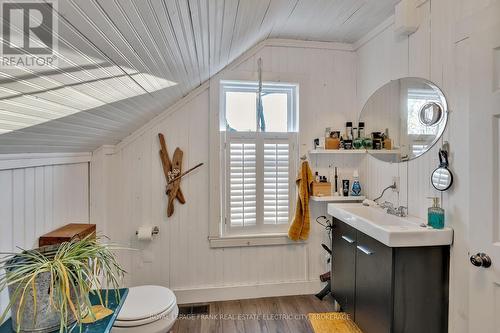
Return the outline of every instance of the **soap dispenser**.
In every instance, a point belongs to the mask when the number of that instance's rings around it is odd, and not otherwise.
[[[351,190],[351,195],[354,196],[360,196],[361,192],[361,186],[359,180],[359,175],[358,170],[354,170],[353,177],[353,182]]]
[[[428,198],[433,200],[433,206],[428,208],[428,225],[433,228],[436,229],[443,229],[445,220],[444,211],[445,210],[440,207],[439,198],[437,197],[429,197],[431,198]]]

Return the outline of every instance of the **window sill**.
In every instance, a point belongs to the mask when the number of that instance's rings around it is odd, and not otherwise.
[[[262,246],[279,245],[296,245],[305,244],[307,241],[293,241],[288,238],[287,234],[283,234],[278,234],[252,235],[231,236],[215,237],[209,237],[210,248],[240,247]]]

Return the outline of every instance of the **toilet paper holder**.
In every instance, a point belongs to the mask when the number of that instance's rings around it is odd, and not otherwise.
[[[153,227],[151,234],[154,235],[158,235],[160,230],[159,231],[159,227],[158,226],[154,226],[156,227]],[[135,233],[137,236],[139,232],[137,231]]]

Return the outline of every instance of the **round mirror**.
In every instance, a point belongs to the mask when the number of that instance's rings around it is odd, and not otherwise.
[[[441,105],[435,102],[429,102],[421,106],[419,113],[419,117],[420,121],[423,126],[433,126],[437,124],[441,121],[443,114]]]
[[[400,162],[415,159],[429,150],[438,140],[444,132],[447,121],[447,103],[444,95],[440,89],[430,81],[420,78],[402,78],[390,82],[378,89],[368,100],[364,106],[360,116],[359,122],[364,124],[366,140],[372,145],[367,151],[377,159],[389,162]]]
[[[435,169],[433,173],[432,172],[431,180],[433,187],[437,190],[441,191],[445,191],[450,188],[453,182],[453,175],[449,169],[445,167],[440,167],[436,169]]]

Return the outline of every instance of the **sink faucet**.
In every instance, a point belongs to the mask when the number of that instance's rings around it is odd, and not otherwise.
[[[407,211],[409,209],[405,206],[399,206],[396,210],[397,214],[396,215],[400,217],[406,217],[407,215]]]
[[[386,201],[381,204],[380,205],[381,208],[386,210],[387,213],[393,215],[400,217],[406,217],[407,215],[407,207],[403,206],[395,207],[393,206],[395,205],[390,202]]]

